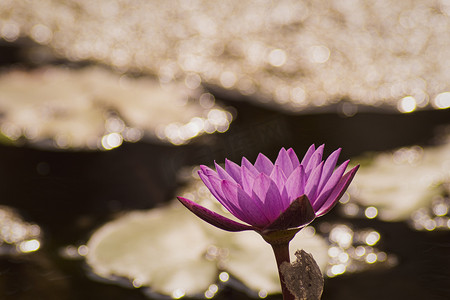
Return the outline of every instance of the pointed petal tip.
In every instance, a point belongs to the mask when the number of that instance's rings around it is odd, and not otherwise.
[[[353,167],[349,172],[348,170],[348,173],[352,172],[353,174],[352,176],[354,176],[354,173],[355,173],[359,170],[360,166],[360,164],[357,164],[357,165]]]
[[[345,192],[352,181],[360,165],[358,164],[349,171],[343,175],[338,185],[332,193],[333,195],[335,192],[335,196],[331,195],[329,200],[322,204],[321,207],[316,210],[316,213],[317,217],[323,216],[323,215],[327,213],[337,204],[339,200]]]
[[[334,154],[334,153],[338,153],[336,154],[335,155],[339,156],[342,150],[342,148],[338,148],[334,151],[333,152],[330,156]]]
[[[200,165],[200,170],[197,172],[201,172],[205,175],[208,175],[216,173],[216,172],[209,167],[205,165]]]
[[[358,165],[354,166],[351,170],[346,173],[346,174],[350,174],[349,177],[349,181],[350,183],[353,179],[357,171],[358,171],[360,167],[359,163]]]
[[[273,164],[271,160],[268,157],[261,153],[259,153],[256,160],[254,165],[256,169],[260,172],[262,172],[268,175],[272,172],[273,168]]]
[[[350,162],[350,160],[347,160],[345,161],[340,165],[339,166],[339,167],[344,166],[346,167],[344,168],[345,170]]]
[[[282,152],[286,152],[288,151],[284,148],[286,147],[282,147],[279,152],[278,155],[279,156]]]
[[[217,168],[219,167],[219,165],[216,161],[215,159],[213,162],[217,172]]]
[[[255,229],[252,226],[240,223],[232,220],[214,212],[200,205],[193,201],[183,197],[177,197],[178,200],[187,208],[198,217],[208,223],[218,228],[228,231],[236,232],[239,231],[251,230]]]
[[[200,165],[199,168],[200,170],[197,172],[204,172],[204,171],[207,167],[204,165]]]

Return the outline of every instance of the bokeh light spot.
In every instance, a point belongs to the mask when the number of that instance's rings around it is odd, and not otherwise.
[[[378,215],[378,211],[376,207],[370,206],[365,209],[365,215],[368,219],[372,219],[376,217]]]
[[[313,46],[309,48],[309,58],[311,62],[316,63],[323,63],[327,62],[330,56],[330,51],[328,47],[321,45],[317,45],[319,46]]]
[[[19,248],[21,252],[26,253],[28,253],[36,251],[40,248],[40,243],[37,239],[34,239],[30,240],[24,241],[19,244]]]
[[[366,257],[366,262],[370,264],[372,264],[376,262],[377,260],[377,255],[374,253],[369,253]]]
[[[229,279],[229,274],[226,272],[221,272],[219,275],[219,277],[220,281],[225,282],[227,282]]]
[[[398,110],[403,113],[408,113],[412,112],[416,109],[417,105],[417,102],[415,98],[411,96],[409,96],[402,98],[398,103]]]
[[[285,51],[284,51],[280,49],[274,49],[276,50],[272,50],[269,55],[269,62],[272,66],[277,67],[279,67],[285,64],[287,57]]]
[[[441,109],[445,109],[450,108],[450,92],[443,92],[445,93],[441,93],[436,96],[433,102],[433,106],[436,108]]]
[[[118,147],[122,144],[123,140],[122,134],[121,136],[120,134],[115,132],[106,135],[102,137],[101,143],[104,149],[109,150]]]
[[[365,241],[367,245],[372,246],[376,244],[380,239],[380,234],[378,232],[374,231],[372,231],[366,236]]]
[[[177,299],[179,299],[185,296],[185,291],[182,289],[175,289],[172,293],[172,298]]]

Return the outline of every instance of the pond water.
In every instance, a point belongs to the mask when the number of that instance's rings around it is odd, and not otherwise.
[[[335,148],[342,147],[341,158],[353,158],[371,151],[393,150],[400,147],[416,145],[425,146],[434,144],[443,126],[450,125],[450,110],[421,111],[410,114],[398,114],[374,112],[358,113],[351,118],[334,113],[291,115],[223,97],[225,105],[235,107],[236,117],[228,132],[204,136],[187,145],[177,146],[145,142],[127,143],[111,151],[95,152],[79,152],[36,149],[30,145],[18,146],[0,145],[0,204],[15,208],[25,220],[40,225],[42,238],[40,250],[28,254],[0,256],[0,299],[156,299],[160,296],[146,296],[142,290],[119,284],[114,284],[93,275],[83,259],[69,259],[60,253],[69,245],[83,245],[97,228],[126,211],[150,209],[161,206],[173,199],[181,185],[177,173],[184,167],[223,161],[225,157],[235,161],[244,155],[252,162],[260,151],[273,159],[281,147],[292,147],[301,154],[313,143],[317,145],[325,143],[327,156]],[[415,231],[405,222],[384,222],[378,219],[348,218],[334,210],[317,221],[317,225],[327,222],[347,223],[357,228],[371,227],[383,235],[379,248],[396,255],[398,262],[394,267],[368,270],[325,279],[324,299],[447,299],[450,294],[448,282],[450,275],[450,231]],[[247,290],[228,285],[216,295],[216,299],[248,299]],[[267,299],[282,299],[278,294]]]

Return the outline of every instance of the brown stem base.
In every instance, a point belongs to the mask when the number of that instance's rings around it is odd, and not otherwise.
[[[271,245],[274,252],[277,264],[280,281],[282,290],[283,298],[283,300],[295,300],[295,296],[290,293],[286,286],[284,277],[281,271],[281,263],[286,262],[290,263],[289,245],[289,241],[286,242],[273,244],[271,244]]]

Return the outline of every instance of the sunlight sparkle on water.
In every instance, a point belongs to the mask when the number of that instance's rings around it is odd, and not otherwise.
[[[403,113],[408,113],[413,112],[416,108],[417,102],[415,98],[411,96],[409,96],[402,98],[398,103],[398,110]]]
[[[345,225],[339,225],[341,226],[336,226],[330,233],[330,239],[338,244],[341,248],[346,248],[351,245],[353,237],[353,232],[350,228]]]
[[[350,225],[338,224],[332,225],[328,223],[322,223],[319,229],[323,233],[329,233],[329,239],[330,245],[328,249],[328,255],[329,259],[328,266],[325,273],[329,277],[334,277],[346,273],[353,273],[363,271],[369,268],[378,267],[391,267],[397,264],[397,260],[395,255],[380,251],[372,246],[378,243],[381,238],[381,234],[370,228],[359,230],[353,230]]]
[[[264,297],[265,299],[268,295],[268,292],[265,290],[261,290],[258,292],[258,296],[263,299]]]
[[[209,299],[213,298],[218,291],[219,289],[217,285],[215,284],[211,284],[206,292],[204,293],[205,297],[205,298]]]
[[[221,272],[219,275],[219,277],[220,281],[225,282],[229,280],[229,274],[226,272]]]
[[[276,50],[272,50],[269,55],[269,62],[272,66],[277,67],[279,67],[285,64],[287,58],[286,55],[285,51],[284,51],[280,49],[274,49]]]
[[[220,10],[206,1],[195,1],[188,5],[170,1],[144,1],[138,6],[130,5],[128,0],[114,1],[114,9],[103,9],[112,2],[105,0],[94,1],[78,0],[78,6],[65,4],[58,0],[38,1],[11,1],[15,5],[5,6],[0,21],[0,38],[12,43],[20,37],[29,38],[54,50],[60,58],[75,61],[92,61],[122,71],[134,71],[156,75],[162,84],[183,80],[186,87],[195,89],[204,83],[226,89],[235,89],[245,94],[258,93],[264,97],[254,97],[251,101],[272,102],[280,100],[272,98],[281,81],[286,87],[287,94],[294,95],[300,81],[304,85],[302,94],[278,105],[289,110],[301,111],[301,106],[315,106],[318,101],[324,106],[334,105],[344,94],[353,105],[379,106],[380,102],[405,114],[427,106],[429,96],[434,109],[450,108],[449,81],[447,51],[449,43],[449,6],[446,1],[381,1],[372,1],[360,6],[360,1],[323,1],[311,5],[310,1],[263,1],[256,6],[250,1],[227,1]]]
[[[121,134],[116,132],[105,135],[102,139],[101,142],[101,143],[104,149],[109,150],[118,147],[122,144],[123,140],[123,138]]]
[[[377,260],[377,255],[374,253],[369,253],[366,257],[366,259],[367,263],[372,264],[376,262]]]
[[[15,210],[5,206],[0,206],[0,253],[20,254],[24,254],[36,251],[41,248],[41,229],[37,224],[33,224],[23,221],[20,215]]]
[[[372,246],[376,244],[379,240],[380,238],[380,234],[378,232],[374,231],[372,231],[366,236],[365,241],[367,245]]]
[[[179,299],[183,297],[184,297],[185,293],[185,291],[181,289],[177,289],[172,292],[172,298],[175,299]]]
[[[311,62],[316,63],[320,63],[318,64],[324,63],[329,60],[330,55],[330,51],[328,47],[321,45],[317,45],[319,46],[314,46],[310,47],[309,51],[309,58]]]
[[[371,207],[367,207],[365,211],[365,215],[368,219],[372,219],[376,217],[378,215],[378,211],[376,207],[370,206]]]
[[[34,239],[30,240],[24,241],[19,244],[19,248],[21,252],[26,253],[37,251],[40,247],[40,243],[38,240]]]
[[[445,92],[437,95],[432,103],[435,108],[439,109],[443,109],[450,108],[450,92]]]
[[[138,288],[142,287],[143,283],[142,285],[142,281],[137,278],[135,278],[132,282],[132,284],[134,288]]]

